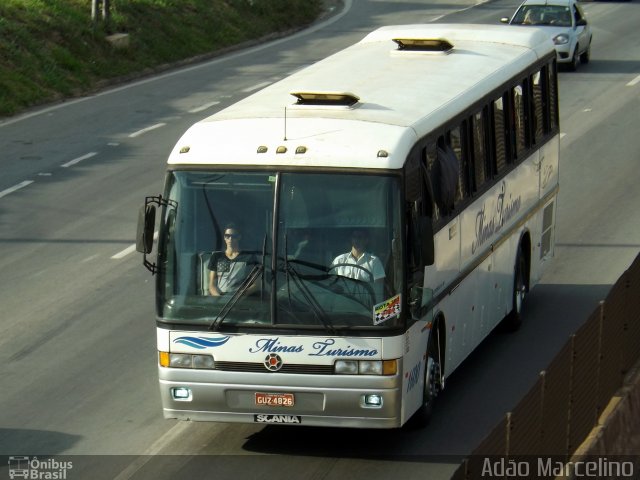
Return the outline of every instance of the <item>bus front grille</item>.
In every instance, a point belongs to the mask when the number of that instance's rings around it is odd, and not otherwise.
[[[222,371],[248,372],[261,373],[276,373],[301,374],[332,375],[334,371],[333,365],[318,365],[296,364],[284,364],[277,372],[270,372],[263,363],[241,362],[215,361],[215,369]]]

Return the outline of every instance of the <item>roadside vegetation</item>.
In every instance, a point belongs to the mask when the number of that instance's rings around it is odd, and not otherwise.
[[[234,46],[307,25],[322,13],[323,0],[111,0],[109,21],[105,22],[99,15],[96,23],[91,20],[91,0],[0,0],[0,117],[13,115],[30,107],[87,93],[114,82],[153,72],[186,59],[213,54]],[[116,49],[106,38],[115,33],[128,33],[129,46]]]

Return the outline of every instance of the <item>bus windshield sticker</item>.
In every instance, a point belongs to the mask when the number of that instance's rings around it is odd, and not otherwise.
[[[401,294],[398,294],[378,304],[373,306],[373,321],[374,325],[378,325],[386,321],[399,315],[401,311]]]

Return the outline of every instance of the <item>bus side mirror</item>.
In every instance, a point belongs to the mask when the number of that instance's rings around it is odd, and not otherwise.
[[[412,287],[410,293],[410,303],[409,301],[411,317],[416,320],[423,319],[427,321],[431,321],[433,317],[433,307],[432,303],[433,297],[433,290],[417,285]]]
[[[136,250],[141,253],[146,254],[144,255],[151,253],[153,246],[153,240],[155,224],[156,208],[155,206],[145,203],[139,210],[137,231],[136,244]]]
[[[420,251],[422,262],[425,266],[433,265],[435,256],[434,235],[432,221],[431,217],[425,216],[421,216],[419,219],[419,226],[418,224],[420,239]]]

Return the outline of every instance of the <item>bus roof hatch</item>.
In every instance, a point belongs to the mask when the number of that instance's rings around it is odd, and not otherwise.
[[[356,104],[360,99],[358,96],[352,93],[344,92],[308,92],[294,91],[289,93],[298,99],[297,100],[296,105],[327,106],[343,106],[350,107]]]
[[[446,53],[453,49],[453,45],[448,40],[440,38],[431,39],[425,38],[394,38],[393,40],[398,46],[397,50],[400,50]]]

